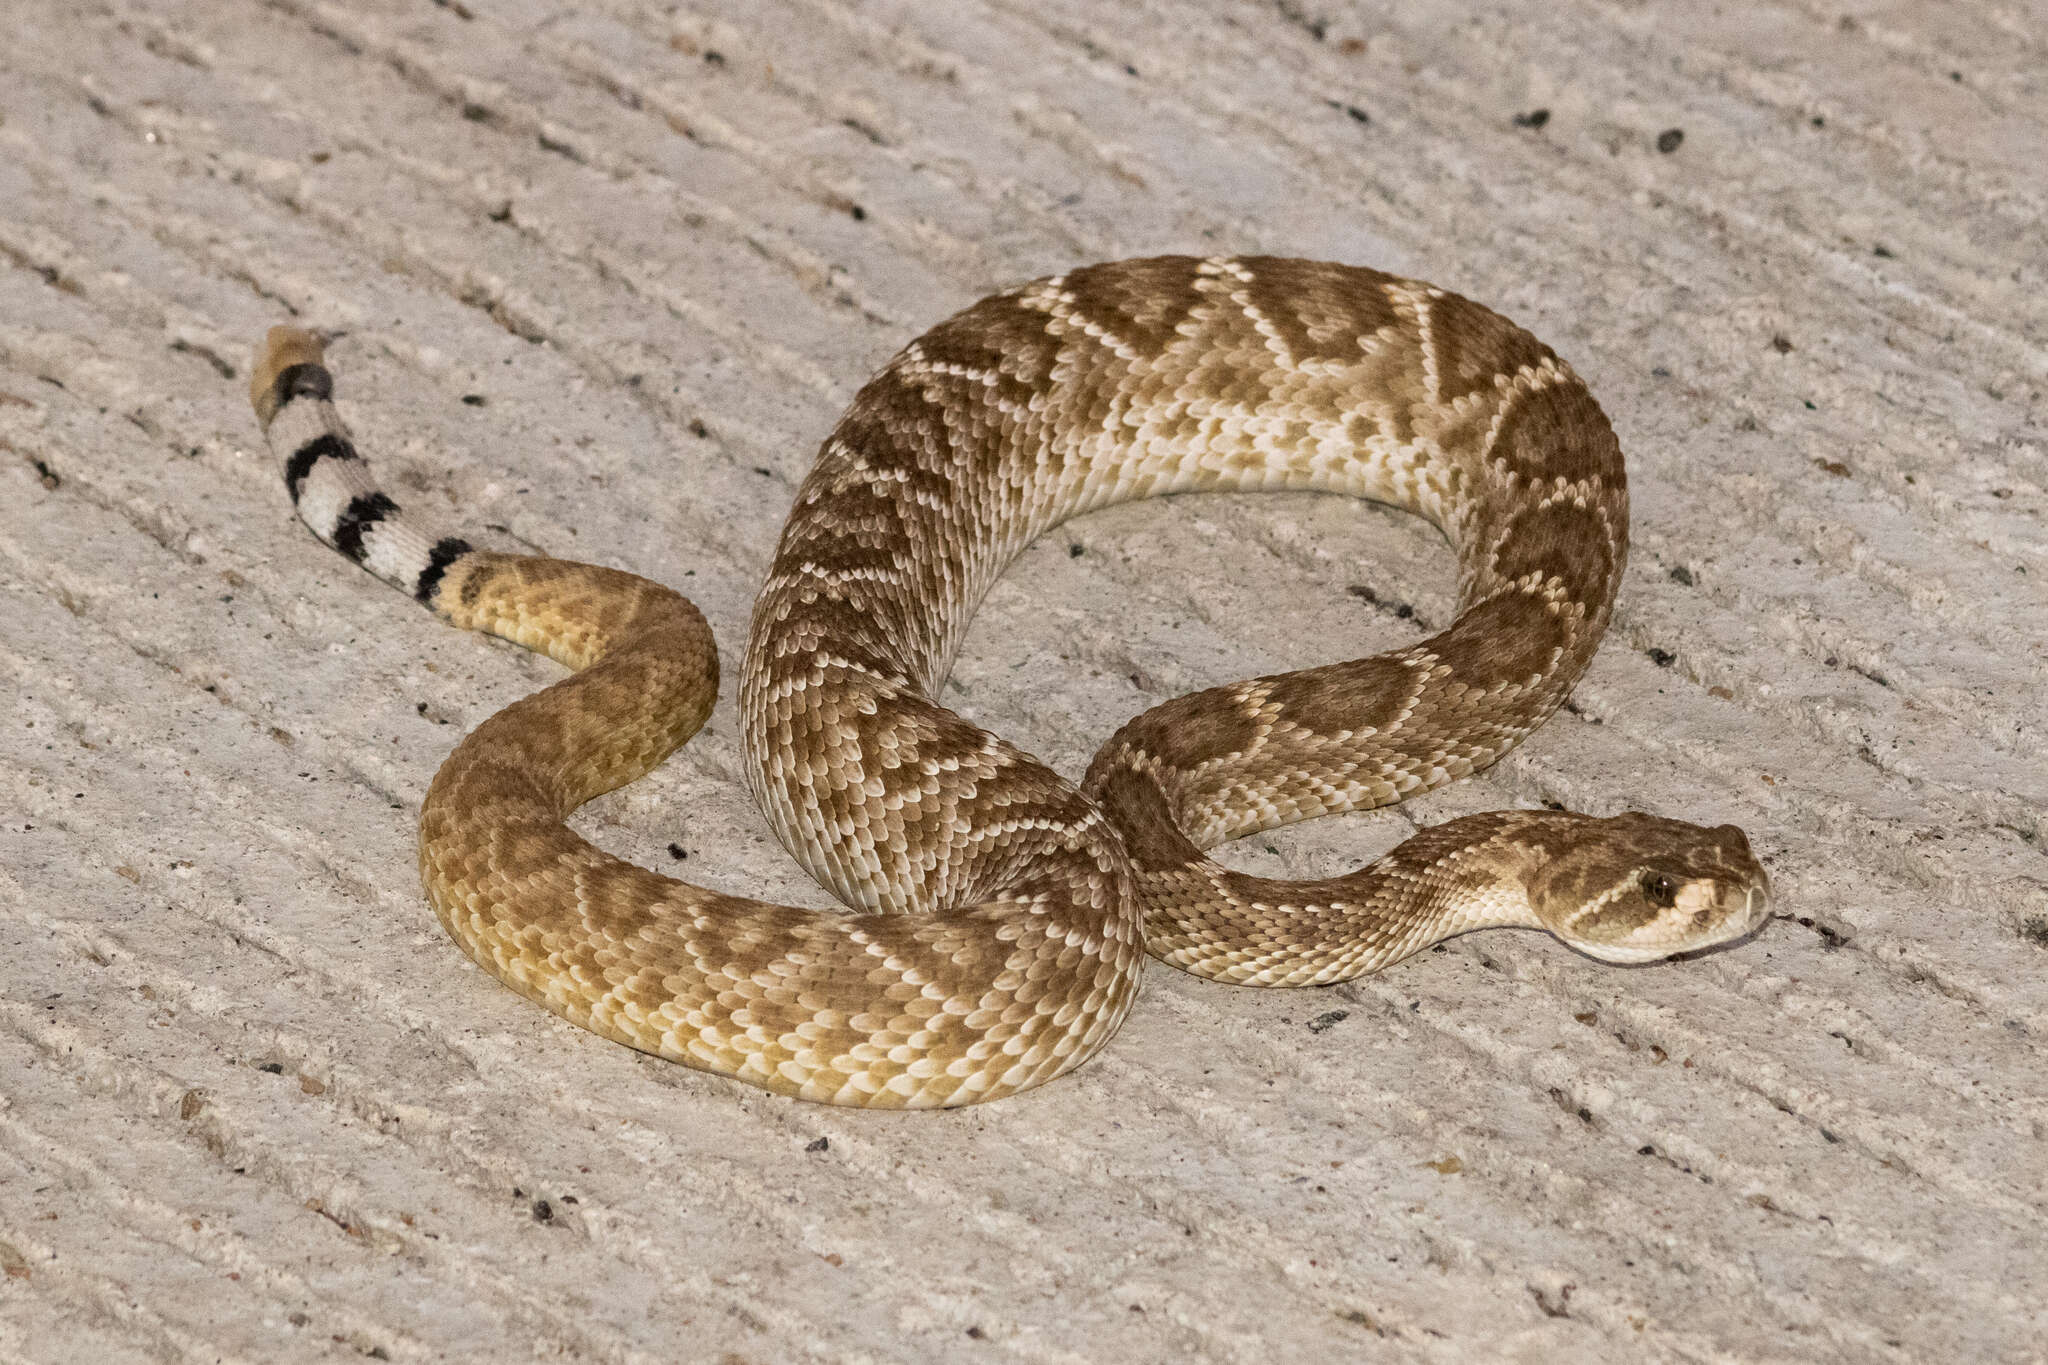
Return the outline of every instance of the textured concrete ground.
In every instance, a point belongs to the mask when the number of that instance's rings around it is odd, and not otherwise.
[[[9,1361],[501,1361],[2036,1360],[2045,1351],[2048,985],[2048,454],[2046,450],[2048,13],[2039,0],[1356,5],[1324,0],[990,0],[973,3],[301,0],[232,4],[14,0],[0,54],[0,1358]],[[922,327],[996,286],[1086,260],[1167,249],[1340,257],[1423,275],[1516,315],[1588,376],[1631,452],[1636,548],[1615,631],[1572,708],[1491,773],[1394,813],[1326,822],[1241,846],[1239,866],[1307,875],[1350,867],[1418,821],[1536,801],[1742,823],[1774,872],[1784,912],[1757,940],[1695,960],[1619,971],[1530,933],[1480,934],[1358,984],[1299,994],[1219,988],[1155,967],[1130,1024],[1082,1073],[989,1109],[907,1118],[809,1108],[629,1053],[519,1001],[445,942],[415,889],[411,821],[454,736],[556,670],[505,646],[457,635],[315,544],[293,521],[242,394],[251,342],[280,319],[334,328],[348,416],[412,501],[512,542],[629,567],[692,592],[732,650],[796,479],[859,379]],[[1076,522],[1026,556],[985,607],[948,700],[1073,774],[1124,716],[1189,687],[1412,640],[1447,617],[1450,559],[1426,527],[1360,504],[1292,497],[1139,505]],[[730,711],[703,740],[581,821],[607,847],[716,886],[820,904],[742,796]]]

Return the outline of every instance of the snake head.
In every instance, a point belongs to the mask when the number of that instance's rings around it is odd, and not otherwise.
[[[1708,828],[1636,813],[1595,821],[1600,834],[1541,864],[1528,880],[1529,901],[1542,923],[1566,943],[1602,961],[1625,964],[1647,962],[1728,942],[1753,933],[1768,918],[1772,901],[1769,878],[1751,850],[1743,831],[1732,825]]]

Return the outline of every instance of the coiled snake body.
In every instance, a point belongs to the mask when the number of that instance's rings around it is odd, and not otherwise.
[[[603,854],[562,824],[576,805],[648,772],[708,718],[717,662],[703,618],[670,590],[612,569],[492,552],[420,532],[376,484],[337,416],[318,338],[277,327],[259,352],[250,392],[302,517],[322,539],[456,623],[543,650],[578,673],[490,718],[461,743],[436,776],[421,812],[420,868],[430,901],[453,938],[506,983],[580,1025],[630,1046],[810,1100],[891,1107],[962,1104],[1012,1093],[1072,1069],[1108,1041],[1132,1004],[1146,951],[1195,974],[1256,985],[1320,984],[1374,971],[1446,936],[1495,925],[1542,926],[1596,958],[1634,963],[1746,935],[1767,916],[1769,885],[1741,833],[1630,814],[1606,820],[1554,811],[1490,812],[1426,829],[1358,873],[1309,883],[1267,881],[1223,869],[1201,853],[1220,841],[1314,815],[1379,806],[1485,767],[1559,705],[1594,653],[1622,575],[1628,522],[1622,454],[1585,385],[1542,343],[1458,295],[1360,268],[1288,259],[1163,258],[1096,265],[989,297],[914,341],[859,392],[800,489],[753,616],[739,703],[755,798],[793,856],[860,915],[788,908],[690,886]],[[1403,650],[1202,691],[1153,708],[1115,734],[1077,786],[933,701],[972,609],[1018,550],[1062,518],[1120,501],[1192,489],[1334,490],[1410,508],[1441,527],[1459,557],[1459,616],[1444,632]]]

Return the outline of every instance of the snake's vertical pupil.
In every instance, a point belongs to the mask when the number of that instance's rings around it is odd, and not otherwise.
[[[1669,907],[1675,903],[1676,887],[1674,880],[1666,874],[1646,874],[1642,881],[1642,886],[1645,894],[1652,902],[1660,906]]]

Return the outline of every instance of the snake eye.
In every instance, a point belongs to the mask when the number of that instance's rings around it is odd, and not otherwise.
[[[1640,884],[1644,894],[1652,903],[1661,907],[1669,907],[1675,904],[1677,887],[1675,882],[1669,875],[1658,873],[1645,873]]]

